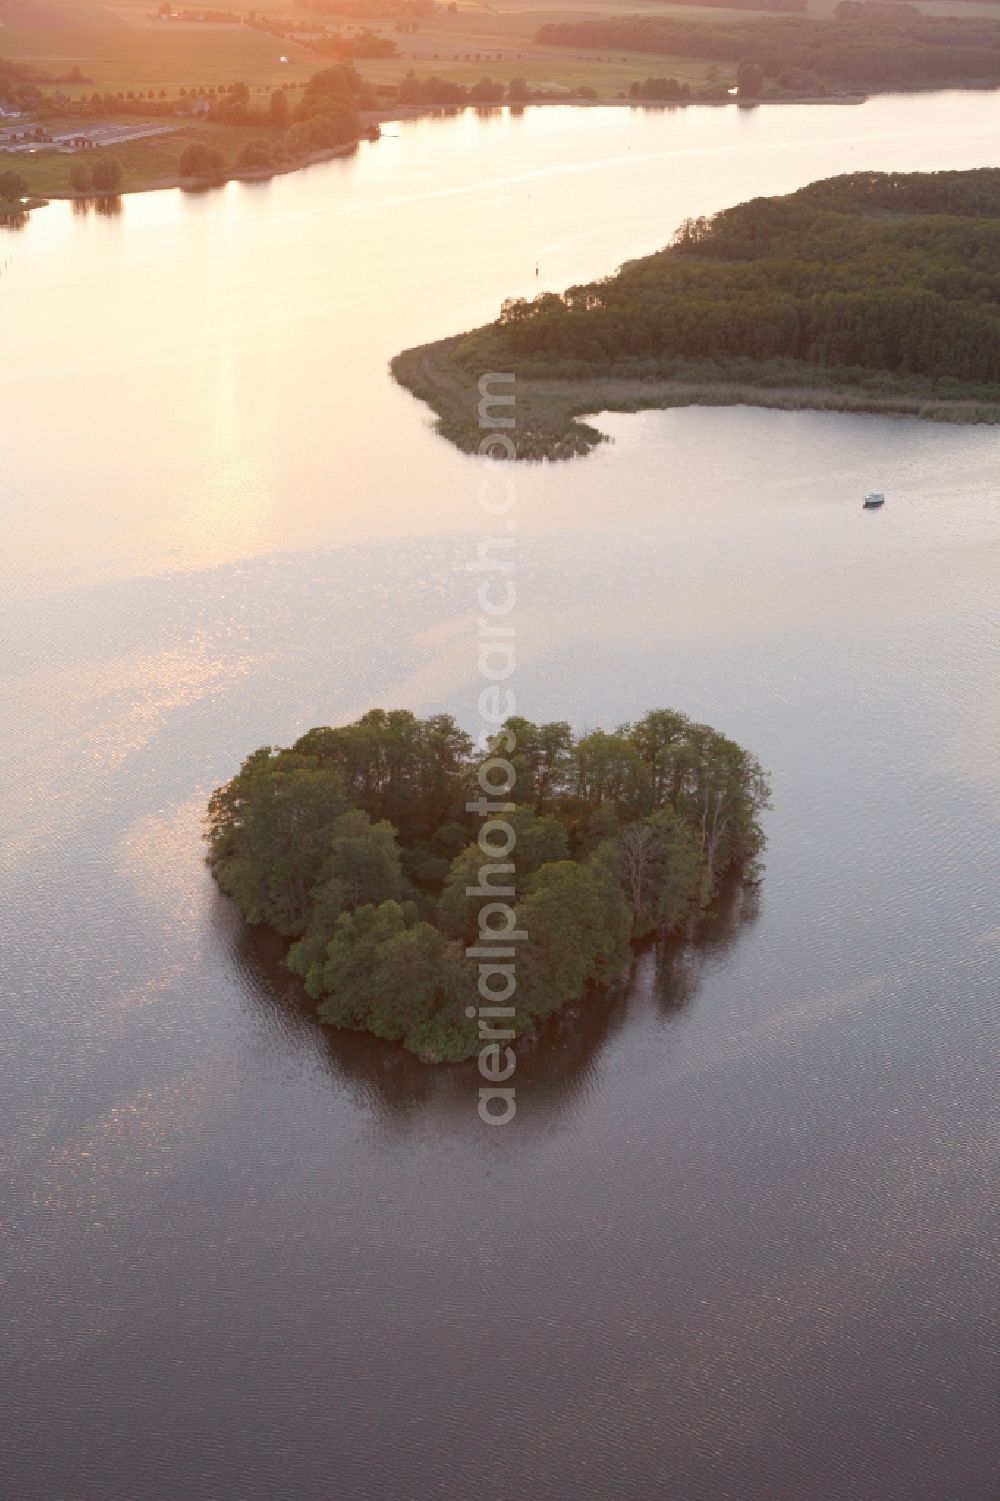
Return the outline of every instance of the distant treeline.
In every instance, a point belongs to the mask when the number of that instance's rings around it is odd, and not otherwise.
[[[808,7],[808,0],[672,0],[672,3],[704,8],[740,9],[751,10],[755,12],[805,12]]]
[[[764,843],[759,821],[770,792],[757,760],[730,739],[671,710],[658,710],[615,731],[574,736],[565,721],[538,725],[519,717],[506,720],[489,752],[480,752],[448,715],[420,720],[407,711],[373,710],[352,725],[311,729],[289,749],[259,749],[210,801],[207,832],[212,873],[246,918],[295,940],[287,957],[330,1024],[370,1031],[432,1061],[463,1059],[479,1051],[476,946],[497,929],[498,907],[509,909],[510,932],[520,936],[510,1031],[515,1035],[628,966],[630,938],[672,931],[710,902],[724,876],[754,860]],[[481,788],[497,788],[499,770],[510,791],[485,825]]]
[[[685,100],[691,97],[690,86],[674,77],[649,77],[642,81],[637,81],[630,85],[628,93],[631,99],[654,102],[659,101]]]
[[[42,81],[47,81],[46,76],[36,70],[0,57],[0,104],[21,108],[29,108],[38,96],[37,84]]]
[[[366,20],[423,18],[432,14],[436,8],[433,0],[292,0],[297,7],[313,14],[332,15]]]
[[[523,360],[550,374],[570,366],[576,375],[646,361],[647,374],[680,359],[791,361],[831,368],[849,367],[992,385],[1000,382],[1000,168],[930,174],[859,174],[822,181],[785,198],[758,198],[713,217],[685,222],[670,248],[626,265],[612,278],[505,304],[499,322],[476,337],[476,359],[483,361],[484,339],[495,368],[514,368]]]
[[[418,77],[411,71],[398,83],[397,99],[400,104],[445,107],[459,106],[468,103],[489,105],[505,101],[524,102],[529,98],[529,89],[524,79],[514,78],[508,84],[485,75],[468,86],[438,76]]]
[[[798,72],[840,87],[869,88],[931,87],[959,83],[995,83],[1000,81],[1000,21],[976,17],[928,17],[907,6],[864,5],[849,2],[846,17],[828,20],[803,16],[711,21],[672,17],[613,16],[547,24],[540,28],[535,39],[543,44],[693,57],[720,62],[757,62],[768,79],[779,79],[782,74]]]
[[[319,55],[347,60],[358,58],[382,58],[393,56],[398,49],[392,38],[385,37],[364,27],[349,35],[331,30],[318,22],[296,21],[283,17],[276,18],[264,15],[255,15],[247,24],[280,40],[291,41]]]

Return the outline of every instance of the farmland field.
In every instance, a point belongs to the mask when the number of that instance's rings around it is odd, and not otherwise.
[[[0,56],[36,64],[56,76],[78,67],[99,91],[164,88],[172,92],[182,87],[243,81],[251,85],[274,87],[283,82],[302,82],[320,65],[314,52],[244,26],[132,26],[116,17],[101,29],[72,25],[27,28],[0,26]],[[290,59],[286,65],[278,62],[282,53]],[[0,4],[0,18],[6,9]]]
[[[63,85],[72,97],[93,91],[166,90],[171,97],[182,88],[244,82],[253,90],[268,91],[283,83],[300,84],[328,61],[308,47],[245,26],[157,21],[143,5],[113,9],[74,3],[45,8],[49,25],[10,24],[27,16],[39,19],[43,8],[23,0],[0,0],[0,56],[35,64],[60,80],[78,67],[89,82],[84,86]],[[398,56],[359,62],[361,73],[375,84],[396,84],[409,70],[469,83],[490,72],[501,78],[524,76],[535,88],[594,88],[600,95],[614,95],[651,71],[672,73],[693,85],[705,82],[708,64],[696,59],[659,58],[609,51],[537,46],[533,39],[538,27],[549,21],[605,12],[634,13],[637,6],[575,3],[571,6],[517,7],[500,12],[468,7],[455,14],[442,12],[427,19],[417,34],[397,35],[391,23],[374,23],[371,29],[395,40]],[[332,29],[350,30],[358,25],[357,19],[325,15],[322,22]],[[302,24],[303,11],[289,12],[286,5],[272,15]],[[663,6],[656,11],[692,14],[692,7]]]
[[[36,65],[73,97],[99,92],[157,91],[174,98],[183,90],[246,82],[259,108],[268,93],[281,84],[299,85],[330,60],[303,43],[238,24],[158,19],[157,0],[126,0],[112,7],[93,0],[0,0],[0,56]],[[533,41],[539,27],[548,22],[612,14],[671,15],[700,20],[746,19],[752,12],[633,0],[568,0],[564,6],[549,0],[506,0],[501,9],[463,2],[453,14],[442,5],[415,33],[397,33],[391,21],[373,22],[370,29],[396,42],[397,56],[361,60],[358,69],[375,85],[392,86],[410,71],[468,84],[487,74],[504,81],[521,76],[535,89],[555,93],[588,87],[605,99],[626,92],[631,82],[652,75],[673,75],[695,87],[707,82],[711,65],[700,59],[622,52],[607,48],[539,46]],[[920,8],[928,13],[1000,17],[1000,0],[924,0]],[[309,13],[285,0],[267,11],[280,27],[308,25]],[[357,18],[325,14],[316,23],[349,33],[359,25]],[[832,16],[838,0],[808,0],[811,15]],[[722,62],[713,76],[728,87],[734,80],[735,64]],[[87,81],[75,85],[66,78],[76,68]],[[158,158],[165,148],[161,145],[140,148]]]

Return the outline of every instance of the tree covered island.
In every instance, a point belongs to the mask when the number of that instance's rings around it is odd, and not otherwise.
[[[602,436],[578,418],[587,413],[703,403],[891,412],[964,422],[1000,421],[1000,168],[932,173],[856,173],[815,183],[786,197],[758,198],[705,219],[686,220],[667,249],[624,265],[616,275],[557,293],[508,300],[492,325],[399,354],[391,365],[397,380],[434,408],[442,434],[469,452],[479,446],[478,379],[485,370],[517,375],[516,446],[519,458],[566,457],[589,450]]]
[[[759,762],[729,738],[672,710],[656,710],[610,734],[599,730],[575,737],[565,721],[539,725],[509,718],[485,754],[444,714],[421,719],[406,711],[372,710],[350,726],[313,728],[287,749],[261,748],[210,799],[206,829],[212,873],[249,923],[267,926],[292,941],[286,962],[304,981],[323,1021],[395,1041],[428,1062],[471,1058],[482,1045],[477,1013],[483,947],[513,934],[505,952],[517,954],[510,1036],[625,972],[633,939],[674,932],[710,904],[723,878],[752,866],[764,843],[759,820],[770,792]],[[496,791],[496,766],[512,784],[509,792]]]

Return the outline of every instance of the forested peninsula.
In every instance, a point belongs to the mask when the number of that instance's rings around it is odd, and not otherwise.
[[[724,877],[746,872],[763,848],[760,814],[768,805],[768,781],[755,758],[725,736],[672,710],[657,710],[614,731],[574,735],[568,724],[508,719],[485,755],[446,714],[420,719],[407,711],[373,710],[348,726],[313,728],[287,749],[261,748],[210,799],[206,830],[211,871],[250,924],[267,926],[291,941],[286,963],[303,980],[323,1022],[396,1041],[427,1062],[460,1061],[479,1051],[476,954],[495,927],[497,902],[510,905],[512,931],[519,933],[510,1035],[523,1035],[542,1019],[626,972],[633,940],[674,932],[710,905]],[[483,768],[500,757],[514,778],[507,800],[494,792]],[[513,848],[502,849],[490,818],[513,830]]]
[[[480,445],[478,379],[487,370],[517,375],[515,447],[519,458],[561,458],[588,451],[602,436],[579,417],[597,412],[693,404],[735,404],[885,412],[964,422],[1000,422],[1000,168],[936,173],[857,173],[817,182],[786,197],[758,198],[707,219],[686,220],[667,249],[627,264],[607,279],[505,303],[495,324],[404,352],[391,363],[396,379],[435,409],[441,434],[471,453]]]

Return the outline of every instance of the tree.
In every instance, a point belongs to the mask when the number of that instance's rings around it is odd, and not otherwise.
[[[634,917],[640,914],[648,881],[648,874],[652,857],[653,835],[648,823],[632,823],[620,832],[618,844],[627,894],[631,901]]]
[[[314,998],[325,997],[319,1008],[319,1015],[322,1020],[338,1026],[361,1027],[366,1025],[373,1004],[375,962],[380,949],[406,927],[402,906],[390,901],[377,906],[361,907],[355,914],[341,914],[324,958],[313,965],[307,976],[307,989]]]
[[[351,810],[336,818],[330,826],[328,850],[315,884],[310,893],[311,913],[305,936],[289,951],[288,964],[296,972],[305,976],[326,951],[342,912],[353,913],[363,906],[402,900],[403,880],[400,854],[392,827],[386,822],[373,825],[367,815],[359,810]]]
[[[225,174],[225,162],[221,151],[200,142],[194,142],[185,148],[180,157],[179,170],[181,177],[194,178],[216,179]]]
[[[450,947],[439,931],[425,921],[396,934],[381,946],[376,958],[375,989],[377,1000],[373,1007],[370,1028],[375,1034],[388,1040],[403,1040],[416,1025],[428,1023],[448,996],[449,971],[445,961]]]
[[[290,112],[287,95],[283,89],[275,89],[270,96],[269,113],[272,124],[278,128],[285,129],[289,120]]]
[[[312,966],[305,984],[312,996],[322,998],[318,1016],[336,1027],[361,1027],[391,1042],[402,1042],[411,1051],[436,1058],[468,1058],[476,1049],[476,1031],[464,1016],[465,998],[475,992],[458,946],[448,943],[428,922],[408,924],[399,902],[385,902],[377,907],[360,907],[351,917],[346,914],[339,919],[323,959]]]
[[[355,809],[338,818],[331,829],[329,852],[323,866],[320,880],[335,883],[344,892],[344,905],[349,911],[370,903],[377,905],[387,899],[399,899],[402,887],[402,873],[395,831],[386,820],[373,824],[366,813]]]
[[[309,136],[313,145],[320,149],[327,149],[356,140],[358,136],[359,126],[357,113],[352,107],[329,100],[318,101],[308,124]]]
[[[562,720],[539,726],[519,716],[513,716],[505,720],[502,733],[491,740],[491,753],[505,756],[514,767],[515,781],[510,796],[519,803],[532,804],[538,812],[543,810],[551,799],[562,793],[574,739],[569,724]],[[511,737],[515,745],[510,749]]]
[[[321,1020],[336,1026],[364,1028],[389,1041],[401,1041],[411,1051],[434,1061],[472,1057],[478,1046],[477,1024],[466,1016],[468,997],[475,994],[475,973],[456,944],[450,944],[427,922],[408,923],[404,909],[392,901],[375,907],[369,905],[339,919],[323,960],[312,966],[306,984],[311,995],[323,998],[318,1010]]]
[[[762,91],[764,82],[762,70],[756,62],[743,62],[737,70],[737,92],[739,97],[751,99],[759,97]]]
[[[440,900],[438,912],[440,926],[445,933],[468,943],[474,942],[479,928],[479,914],[484,904],[494,900],[511,901],[524,892],[531,876],[545,864],[569,859],[569,846],[565,828],[554,818],[537,816],[531,808],[518,807],[503,817],[514,831],[515,841],[510,853],[499,861],[486,856],[478,843],[470,844],[453,860]],[[497,895],[483,895],[482,890],[495,888]]]
[[[523,102],[529,99],[530,95],[530,91],[527,82],[524,78],[519,77],[510,80],[507,91],[507,96],[510,101],[515,102]]]
[[[413,104],[451,105],[464,102],[468,96],[464,87],[453,80],[443,79],[433,75],[428,78],[417,78],[411,70],[400,82],[397,89],[397,98],[400,103]]]
[[[701,892],[706,869],[697,835],[672,808],[660,810],[645,820],[627,825],[618,835],[617,846],[626,891],[632,910],[631,935],[638,938],[654,930],[665,935],[676,928]]]
[[[271,143],[267,139],[259,138],[246,142],[241,149],[237,158],[237,166],[244,168],[270,168],[274,161]]]
[[[292,160],[308,153],[312,148],[311,121],[298,121],[290,126],[285,137],[285,147]]]
[[[114,157],[101,157],[94,163],[92,171],[92,180],[94,188],[103,193],[115,193],[119,191],[123,178],[122,168],[119,162]]]
[[[266,923],[290,937],[304,933],[310,910],[310,893],[324,869],[337,823],[346,808],[341,779],[335,770],[322,768],[290,753],[274,753],[266,747],[251,755],[231,782],[213,794],[209,804],[207,830],[210,862],[218,882],[235,900],[249,923]]]
[[[92,176],[89,166],[79,161],[71,166],[69,176],[70,184],[74,191],[84,193],[90,190],[92,183]]]
[[[619,882],[611,884],[593,868],[567,860],[543,866],[529,882],[528,896],[516,908],[517,928],[528,934],[518,953],[518,1014],[541,1017],[551,1014],[567,1002],[581,997],[588,983],[609,978],[616,962],[619,970],[627,960],[628,915]],[[617,942],[609,947],[606,936],[608,929],[617,934]]]
[[[623,736],[598,730],[580,739],[575,746],[575,791],[578,798],[590,807],[595,807],[606,801],[610,801],[629,811],[641,811],[646,797],[647,778],[637,748]]]
[[[298,119],[308,116],[310,103],[318,96],[324,96],[335,101],[357,106],[364,92],[363,80],[351,62],[341,62],[323,69],[310,77],[296,113]]]
[[[14,170],[0,171],[0,200],[17,203],[28,194],[28,184],[25,178]]]
[[[340,769],[351,805],[364,808],[374,818],[389,818],[405,846],[429,837],[444,823],[449,822],[455,803],[464,803],[470,770],[467,762],[472,743],[449,715],[437,715],[421,721],[408,710],[371,710],[352,725],[334,728],[322,727],[307,732],[293,748]],[[299,127],[291,127],[289,139]]]
[[[504,93],[503,84],[487,76],[482,76],[478,81],[470,86],[468,90],[468,97],[471,101],[479,103],[497,103],[501,101]]]
[[[621,871],[615,841],[609,840],[598,847],[584,862],[594,884],[602,912],[602,921],[597,935],[595,954],[595,976],[598,983],[607,984],[620,977],[628,965],[633,934],[632,916],[621,884]]]

